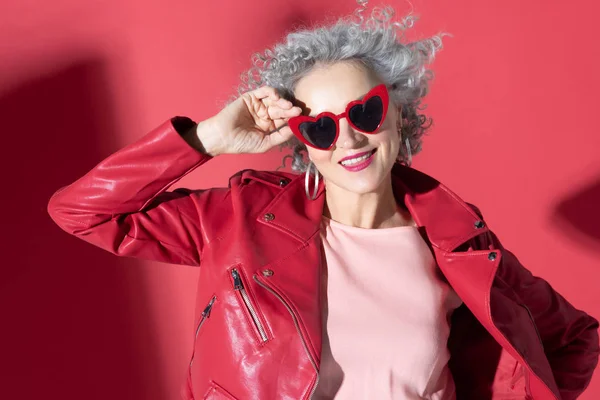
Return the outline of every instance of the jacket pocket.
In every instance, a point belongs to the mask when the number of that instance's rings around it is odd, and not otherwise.
[[[203,400],[237,400],[236,398],[223,388],[215,382],[211,381],[208,389],[203,398]]]
[[[234,290],[237,294],[240,301],[251,320],[257,333],[261,343],[268,341],[269,337],[262,321],[256,307],[254,305],[249,294],[241,274],[238,269],[234,268],[230,270]]]
[[[213,295],[209,302],[205,307],[201,314],[201,317],[196,326],[195,336],[194,341],[194,349],[192,353],[189,366],[191,367],[193,363],[197,338],[200,331],[202,327],[210,316],[211,311],[214,304],[216,300],[216,295]]]
[[[519,305],[525,309],[533,326],[540,344],[541,345],[543,346],[543,342],[535,321],[532,314],[530,310],[526,305],[522,303],[518,303]]]

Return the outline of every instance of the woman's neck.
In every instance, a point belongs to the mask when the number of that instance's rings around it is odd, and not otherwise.
[[[391,182],[391,175],[389,175],[377,191],[362,194],[351,192],[345,189],[325,181],[325,203],[323,211],[324,216],[346,225],[368,229],[390,228],[400,226],[414,225],[414,221],[407,210],[396,202]]]

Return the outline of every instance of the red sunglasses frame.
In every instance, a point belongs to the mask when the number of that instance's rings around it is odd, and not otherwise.
[[[389,104],[389,95],[385,84],[381,84],[374,87],[360,100],[355,100],[348,103],[343,113],[337,115],[331,112],[326,111],[321,113],[314,117],[306,116],[302,115],[290,118],[288,121],[288,125],[295,136],[306,145],[321,150],[330,150],[337,141],[339,134],[339,120],[343,118],[347,118],[349,124],[354,129],[362,133],[369,134],[376,134],[386,117]],[[381,97],[383,108],[381,120],[375,129],[371,132],[364,131],[357,127],[347,116],[349,111],[353,106],[363,104],[371,98],[376,96]],[[299,128],[300,124],[307,122],[315,122],[324,117],[330,117],[335,122],[336,132],[332,144],[327,148],[323,148],[312,145],[302,134]]]

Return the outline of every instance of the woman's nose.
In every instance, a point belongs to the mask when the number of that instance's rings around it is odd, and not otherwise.
[[[336,143],[336,147],[348,149],[348,148],[359,147],[362,142],[365,138],[363,134],[357,131],[349,124],[345,118],[342,118],[339,122],[339,135]]]

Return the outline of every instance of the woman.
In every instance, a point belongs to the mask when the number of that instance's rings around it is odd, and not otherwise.
[[[217,114],[196,124],[186,117],[175,117],[100,163],[79,180],[57,191],[48,204],[49,214],[62,229],[114,254],[200,267],[195,337],[184,399],[529,399],[575,399],[587,387],[598,359],[598,321],[571,305],[542,279],[532,276],[488,228],[480,212],[434,179],[409,167],[411,155],[419,151],[428,120],[417,112],[432,73],[424,68],[441,46],[441,36],[402,45],[394,29],[410,27],[414,18],[390,25],[391,9],[376,9],[369,19],[362,19],[365,2],[359,2],[358,20],[341,20],[331,26],[294,33],[260,58],[242,94]],[[283,143],[294,146],[293,167],[305,174],[244,170],[231,177],[228,188],[166,190],[183,176],[221,154],[261,153]],[[305,166],[301,153],[307,152],[310,163]]]

